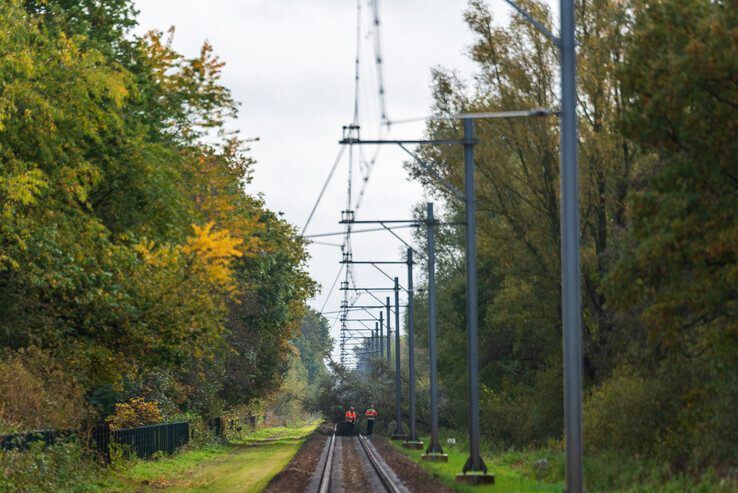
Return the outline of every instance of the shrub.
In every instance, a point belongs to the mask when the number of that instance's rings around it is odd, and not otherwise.
[[[141,397],[131,399],[126,403],[117,403],[115,413],[107,418],[106,421],[112,429],[117,429],[130,428],[155,424],[164,421],[158,406],[158,403],[154,401],[147,401]]]
[[[613,450],[635,454],[647,454],[657,442],[665,420],[660,419],[661,409],[658,386],[626,368],[616,369],[610,378],[606,380],[589,395],[584,404],[584,434],[587,449],[592,451]]]
[[[533,386],[509,386],[501,391],[495,391],[483,385],[482,390],[481,410],[484,417],[481,430],[484,436],[499,447],[527,447],[533,445],[542,445],[551,439],[559,439],[562,435],[563,409],[561,396],[562,388],[561,367],[553,365],[537,372]]]
[[[85,456],[82,447],[76,442],[67,442],[49,446],[36,442],[26,451],[0,451],[0,491],[33,492],[71,492],[100,491],[94,483],[105,476],[105,472],[89,457]]]
[[[69,375],[65,372],[61,363],[42,350],[34,347],[30,347],[16,351],[8,351],[0,355],[0,396],[0,432],[25,431],[44,429],[78,429],[89,413],[84,401],[82,387]]]
[[[195,449],[204,447],[216,443],[223,442],[220,438],[216,436],[213,430],[203,418],[199,418],[195,419],[190,419],[190,439],[187,446]]]

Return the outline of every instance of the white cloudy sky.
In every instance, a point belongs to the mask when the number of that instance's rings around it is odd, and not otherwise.
[[[223,81],[242,105],[239,120],[233,124],[247,137],[260,137],[251,150],[258,163],[249,192],[263,193],[269,208],[284,212],[286,219],[302,227],[338,151],[341,126],[352,120],[354,93],[354,61],[356,46],[356,2],[352,0],[135,0],[140,13],[139,32],[176,26],[175,48],[186,54],[194,55],[204,40],[210,41],[226,64]],[[381,30],[388,116],[396,119],[427,114],[430,103],[430,68],[439,65],[458,70],[463,75],[471,75],[473,67],[463,52],[472,40],[461,18],[467,0],[387,0],[380,2]],[[385,147],[381,153],[370,180],[359,218],[408,218],[411,207],[424,199],[419,185],[409,182],[402,169],[403,151]],[[347,163],[344,158],[306,234],[339,231],[340,211],[345,208]],[[339,269],[339,248],[315,244],[311,246],[310,274],[323,286],[323,292],[310,303],[319,310]],[[370,233],[354,236],[354,258],[398,258],[401,244],[387,233]],[[364,37],[364,93],[361,99],[365,138],[377,126],[377,98],[369,49],[372,39]],[[369,285],[385,284],[386,280],[375,271],[357,266],[357,284]],[[393,128],[391,137],[420,137],[421,125],[405,125]],[[506,19],[510,9],[500,0],[490,1],[497,19]],[[326,311],[336,310],[341,297],[337,289],[327,302]],[[368,12],[367,0],[361,1],[364,12]],[[339,243],[341,237],[323,239]],[[405,275],[399,267],[396,275]]]

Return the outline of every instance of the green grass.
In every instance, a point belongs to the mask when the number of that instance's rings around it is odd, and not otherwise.
[[[290,428],[283,427],[263,429],[225,445],[212,445],[193,450],[185,450],[171,457],[166,457],[151,461],[135,461],[132,466],[127,467],[123,464],[114,480],[104,487],[105,491],[134,491],[163,490],[173,492],[197,492],[204,491],[218,493],[252,491],[261,491],[274,476],[286,466],[307,436],[316,428],[317,422],[302,427]]]
[[[460,447],[445,450],[449,457],[449,462],[427,462],[421,460],[422,450],[413,450],[403,449],[400,442],[392,442],[401,452],[420,464],[434,476],[443,483],[457,491],[464,492],[496,492],[500,493],[511,492],[562,492],[564,488],[562,483],[554,482],[540,481],[525,475],[510,465],[493,457],[485,457],[485,461],[490,473],[494,474],[496,482],[492,485],[483,485],[473,486],[454,482],[456,475],[460,473],[467,457],[467,453]],[[425,444],[428,438],[423,438]]]
[[[267,441],[271,441],[279,439],[300,439],[306,436],[305,430],[309,430],[308,434],[316,428],[319,422],[312,422],[304,427],[277,427],[265,428],[240,436],[235,437],[229,441],[233,443],[244,444],[252,444]]]
[[[461,443],[453,449],[444,447],[449,456],[449,463],[429,463],[421,460],[422,451],[408,450],[401,447],[401,443],[393,443],[399,450],[420,464],[442,482],[457,491],[468,492],[562,492],[564,488],[564,463],[563,452],[551,448],[523,451],[494,452],[487,450],[482,454],[490,472],[495,475],[495,485],[473,486],[454,483],[455,477],[461,470],[467,456],[465,443]],[[718,492],[738,492],[738,470],[721,477],[710,470],[694,477],[688,474],[676,475],[666,464],[660,467],[646,461],[614,452],[588,453],[585,457],[584,471],[587,490],[593,492],[609,492],[614,491],[636,493],[695,492],[699,493]],[[546,466],[538,469],[535,463],[545,459]]]

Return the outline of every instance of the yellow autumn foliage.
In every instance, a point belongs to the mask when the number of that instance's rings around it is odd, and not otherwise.
[[[127,403],[118,403],[115,407],[115,413],[107,418],[106,421],[112,429],[120,429],[137,427],[156,424],[163,421],[163,417],[156,401],[146,401],[143,397],[131,398]]]
[[[229,230],[213,231],[214,223],[210,222],[203,227],[193,225],[194,235],[190,237],[182,248],[182,253],[189,257],[192,264],[197,264],[205,270],[211,280],[221,287],[231,290],[235,288],[231,263],[232,259],[242,255],[237,247],[242,243],[241,239],[231,237]]]
[[[42,171],[37,169],[33,169],[20,173],[0,177],[0,192],[4,195],[6,200],[4,206],[5,210],[16,204],[28,206],[36,203],[38,197],[48,186]]]

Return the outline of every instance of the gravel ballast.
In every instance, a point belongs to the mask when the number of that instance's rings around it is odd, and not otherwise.
[[[388,442],[386,438],[378,436],[371,436],[371,441],[386,463],[395,473],[407,488],[412,492],[435,493],[451,493],[455,491],[437,481],[431,474],[416,463],[404,455]]]

